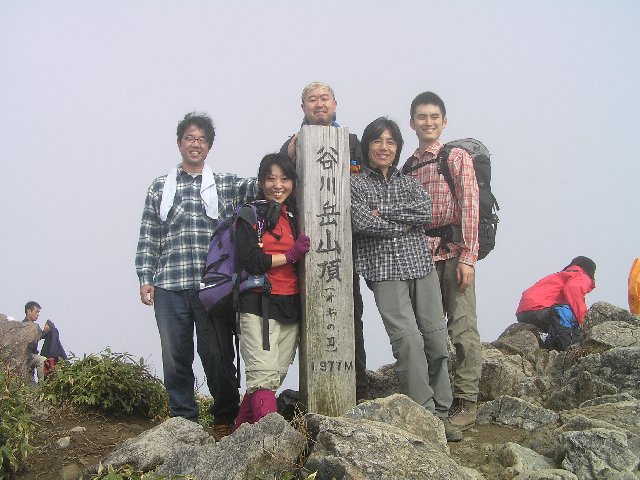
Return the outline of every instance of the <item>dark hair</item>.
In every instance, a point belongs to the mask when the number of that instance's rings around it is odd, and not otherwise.
[[[415,97],[411,104],[410,111],[410,118],[413,119],[417,106],[422,105],[434,105],[439,107],[441,111],[443,119],[446,117],[446,109],[443,100],[436,94],[430,91],[426,91],[421,93]]]
[[[32,310],[35,308],[41,309],[41,305],[34,301],[30,301],[25,304],[25,313],[26,315],[27,311]]]
[[[298,178],[294,163],[286,153],[272,153],[264,156],[260,163],[258,171],[258,182],[261,188],[258,194],[258,199],[264,199],[265,197],[262,189],[267,177],[271,172],[271,167],[275,165],[279,166],[285,175],[293,181],[293,189],[291,194],[284,203],[290,208],[295,207],[295,203],[294,199]]]
[[[596,265],[594,261],[587,257],[583,256],[578,256],[573,259],[563,270],[565,270],[573,266],[578,266],[582,268],[587,276],[589,276],[593,281],[596,269]]]
[[[177,127],[177,138],[178,144],[182,140],[184,133],[188,127],[195,126],[203,130],[207,139],[208,146],[208,150],[210,150],[215,137],[215,129],[211,117],[204,113],[190,112],[181,120]]]
[[[365,129],[362,135],[362,148],[366,165],[369,166],[369,147],[371,142],[379,138],[385,130],[388,130],[395,141],[397,145],[396,157],[392,163],[395,167],[398,163],[403,145],[403,140],[401,132],[396,122],[385,117],[379,117],[368,125]]]

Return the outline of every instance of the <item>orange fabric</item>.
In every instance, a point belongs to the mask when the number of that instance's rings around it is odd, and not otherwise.
[[[628,283],[628,296],[629,308],[632,314],[640,315],[640,257],[635,259],[630,272]]]

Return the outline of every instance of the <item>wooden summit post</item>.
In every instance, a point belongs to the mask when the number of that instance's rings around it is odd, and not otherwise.
[[[300,288],[302,304],[302,319],[300,331],[300,391],[308,411],[330,416],[340,416],[355,405],[355,359],[354,350],[352,248],[350,190],[350,160],[349,137],[347,128],[319,126],[303,126],[298,135],[296,168],[298,175],[297,197],[301,230],[311,238],[311,249],[306,255],[300,273]]]

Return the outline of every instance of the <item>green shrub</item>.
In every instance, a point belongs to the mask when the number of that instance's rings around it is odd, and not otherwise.
[[[9,478],[11,472],[17,471],[20,463],[25,460],[33,447],[29,442],[35,427],[32,417],[30,406],[33,400],[33,391],[26,384],[24,380],[7,367],[0,369],[0,479]]]
[[[57,404],[67,402],[78,406],[91,407],[113,413],[134,413],[150,419],[157,419],[168,415],[168,396],[162,382],[151,374],[143,358],[136,362],[129,353],[116,353],[107,348],[99,354],[86,355],[80,359],[71,354],[70,359],[57,364],[55,374],[42,388],[41,399]]]
[[[199,419],[198,423],[204,428],[208,427],[213,424],[213,416],[210,412],[210,408],[213,402],[213,398],[210,396],[201,395],[196,392],[195,395],[195,399],[198,406],[199,414]]]

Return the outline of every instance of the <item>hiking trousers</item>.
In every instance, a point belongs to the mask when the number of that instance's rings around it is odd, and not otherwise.
[[[395,370],[402,392],[437,416],[446,418],[452,402],[452,394],[448,371],[448,341],[437,274],[434,270],[424,278],[408,280],[369,282],[374,294],[375,301],[391,343],[393,355],[396,359]]]
[[[550,307],[537,310],[525,311],[516,314],[517,321],[520,323],[525,323],[533,325],[541,332],[548,333],[550,325],[555,314],[553,307]]]
[[[287,324],[269,318],[269,334],[270,350],[263,350],[262,333],[263,320],[261,316],[249,313],[240,313],[240,352],[245,364],[245,378],[248,392],[250,394],[258,390],[271,390],[275,392],[281,385],[288,371],[289,367],[293,362],[298,344],[299,323]]]
[[[475,285],[475,274],[473,281],[463,292],[459,292],[456,274],[459,257],[455,257],[447,260],[436,261],[436,267],[440,282],[444,309],[447,319],[447,325],[449,336],[456,352],[456,362],[453,380],[453,397],[470,401],[477,402],[482,368],[482,349],[477,324]]]
[[[37,354],[31,354],[31,361],[29,365],[30,368],[36,368],[36,375],[39,383],[44,380],[44,365],[47,358],[41,355]],[[33,373],[30,374],[33,375]]]

